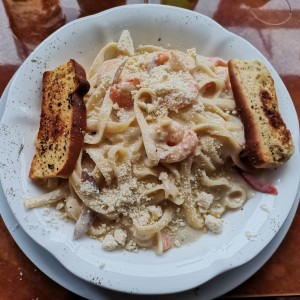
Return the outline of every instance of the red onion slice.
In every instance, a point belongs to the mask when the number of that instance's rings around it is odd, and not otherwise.
[[[83,204],[82,211],[75,225],[73,237],[74,241],[75,240],[81,237],[86,234],[86,233],[92,225],[95,219],[96,215],[94,211],[93,211]]]
[[[277,195],[278,193],[278,192],[277,188],[273,185],[269,183],[263,182],[260,179],[253,175],[239,170],[239,172],[246,182],[253,188],[257,191],[268,194]]]

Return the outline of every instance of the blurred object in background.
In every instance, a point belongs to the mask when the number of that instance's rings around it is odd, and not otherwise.
[[[194,9],[198,2],[198,0],[161,0],[161,4],[168,5],[176,6],[192,10]]]
[[[60,27],[65,24],[65,18],[63,14],[58,0],[3,0],[6,13],[9,19],[10,26],[13,33],[17,49],[21,58],[25,59],[31,51],[49,35]]]
[[[80,17],[91,15],[105,10],[114,7],[126,4],[126,0],[112,0],[108,1],[94,0],[77,0],[78,4],[80,8]]]
[[[125,0],[102,1],[96,0],[79,0],[75,1],[57,0],[3,0],[4,8],[9,19],[10,27],[14,35],[16,46],[19,52],[20,57],[24,60],[34,48],[52,33],[65,24],[75,19],[97,13],[113,7],[126,4]]]
[[[271,0],[249,0],[249,5],[251,5],[251,7],[256,8],[254,7],[259,7],[263,6]]]
[[[291,6],[288,0],[249,0],[249,4],[250,10],[253,16],[258,20],[263,23],[267,25],[280,25],[288,22],[292,15],[292,11]]]
[[[116,6],[126,4],[126,0],[113,0],[109,1],[93,0],[78,0],[76,1],[66,0],[0,0],[0,41],[1,45],[0,50],[0,73],[3,79],[0,84],[0,97],[9,80],[21,64],[35,48],[46,38],[55,31],[67,23],[81,17],[97,13]]]

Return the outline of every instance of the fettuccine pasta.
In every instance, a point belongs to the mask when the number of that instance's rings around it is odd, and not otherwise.
[[[151,248],[160,254],[172,247],[176,247],[193,240],[195,236],[206,231],[221,233],[224,213],[229,210],[241,208],[248,197],[248,190],[235,171],[235,166],[243,167],[238,157],[245,143],[243,126],[237,114],[227,71],[227,63],[220,59],[205,57],[197,54],[195,49],[190,49],[185,52],[148,45],[144,45],[134,48],[130,33],[125,29],[118,42],[111,42],[101,49],[90,69],[88,77],[91,87],[85,98],[87,113],[87,131],[85,135],[84,145],[74,171],[68,180],[61,182],[55,190],[41,197],[34,197],[26,200],[25,204],[29,208],[56,203],[66,217],[76,222],[74,237],[79,238],[83,233],[100,240],[104,249],[111,250],[123,248],[134,251],[141,247]]]

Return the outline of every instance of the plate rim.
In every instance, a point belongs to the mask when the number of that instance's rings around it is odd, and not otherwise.
[[[183,10],[187,13],[200,16],[213,23],[217,25],[221,30],[225,32],[232,37],[242,39],[243,41],[248,43],[248,45],[255,49],[258,53],[264,57],[258,49],[257,49],[250,43],[241,37],[233,33],[232,33],[212,19],[204,15],[194,12],[188,11],[184,9],[171,7],[173,8],[168,7],[167,10],[176,10],[181,11]],[[75,23],[79,23],[82,19],[78,19],[71,22],[65,25],[57,31],[51,35],[40,45],[36,49],[37,52],[40,46],[42,48],[42,44],[46,43],[47,40],[50,39],[66,26],[71,26]],[[116,7],[92,16],[84,17],[87,19],[97,18],[114,10],[119,10],[121,7]],[[281,82],[282,86],[285,90],[284,92],[290,97],[288,92],[285,86],[279,76],[275,70],[271,65],[265,57],[265,60],[272,68],[275,72],[275,75],[278,76],[278,80]],[[140,8],[142,7],[145,8],[145,5],[141,4],[136,4],[128,6],[120,6],[125,9]],[[161,10],[161,5],[151,4],[147,4],[146,7],[159,7]],[[18,73],[22,66],[21,66],[17,72],[13,79],[11,88],[18,76]],[[21,223],[22,228],[31,236],[26,227],[24,228]],[[62,262],[62,258],[57,257],[57,253],[56,255],[52,253],[56,258]],[[32,58],[31,54],[25,61],[22,65],[28,60]],[[250,260],[252,258],[248,258],[243,264]],[[222,273],[228,269],[222,269]],[[131,289],[126,292],[132,292],[133,290]],[[300,176],[298,179],[298,183],[299,185]],[[72,271],[66,266],[65,267],[67,268],[74,273],[74,271]],[[133,291],[139,293],[139,290]],[[47,247],[46,249],[51,252]],[[293,107],[295,111],[295,107],[293,106]],[[9,206],[11,204],[8,202]],[[46,245],[41,245],[44,247]],[[186,288],[191,288],[190,286]],[[124,291],[123,289],[119,291]],[[9,95],[10,88],[8,93]],[[82,279],[89,280],[84,278]],[[216,274],[219,274],[220,270],[219,272]],[[105,286],[109,288],[109,286]],[[298,118],[297,121],[298,123]],[[1,185],[2,187],[2,182]]]
[[[28,258],[47,276],[58,284],[76,294],[93,300],[99,299],[99,293],[119,293],[92,284],[83,279],[78,277],[62,266],[60,262],[48,251],[43,247],[38,244],[30,237],[26,233],[20,226],[9,226],[10,222],[14,224],[19,224],[9,206],[7,202],[0,201],[0,214],[9,232],[19,247]],[[234,269],[229,270],[192,290],[176,294],[166,295],[167,300],[172,300],[176,298],[181,299],[182,293],[187,294],[189,298],[184,299],[200,299],[200,295],[202,300],[220,297],[241,284],[255,274],[272,256],[281,244],[291,226],[298,208],[300,199],[300,185],[293,206],[293,207],[283,225],[275,236],[265,248],[258,255],[248,262]],[[62,277],[58,271],[61,281],[55,277],[55,272],[49,271],[53,266],[43,262],[45,255],[55,259],[54,265],[62,267],[62,271],[66,273]],[[38,262],[31,249],[27,248],[27,243],[25,247],[22,241],[22,237],[29,238],[29,243],[35,247],[35,251],[41,251],[42,263]],[[1,109],[5,104],[4,99],[12,82],[12,78],[1,95],[0,106],[0,121],[1,119]],[[73,285],[69,282],[71,278],[77,282],[75,283],[83,283],[87,289],[80,289],[78,284]],[[218,288],[223,287],[221,290],[215,288],[214,280],[219,280]],[[227,279],[233,275],[231,274],[237,275],[233,281]],[[136,300],[142,299],[143,295],[135,295]],[[241,269],[248,272],[241,272],[247,275],[240,276]],[[89,291],[93,289],[94,293]],[[67,276],[71,277],[67,280]],[[213,289],[209,286],[213,285]],[[226,284],[225,282],[224,277],[226,278]],[[219,278],[222,276],[221,281]]]

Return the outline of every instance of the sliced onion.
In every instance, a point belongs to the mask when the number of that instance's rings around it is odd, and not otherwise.
[[[92,225],[95,219],[96,215],[96,213],[89,208],[83,204],[81,213],[75,225],[73,237],[74,241],[75,240],[81,237],[86,234],[86,233]]]
[[[99,187],[95,179],[87,170],[83,169],[81,173],[81,181],[83,182],[87,181],[91,183],[95,188],[99,189]]]
[[[126,59],[118,68],[114,76],[113,83],[114,84],[119,83],[121,74],[127,61]]]

